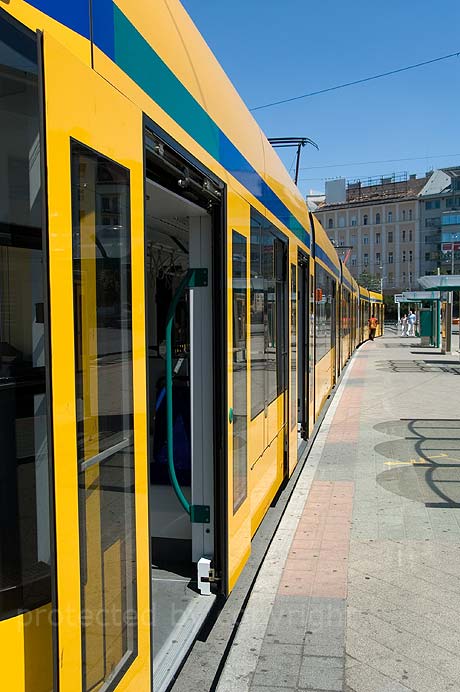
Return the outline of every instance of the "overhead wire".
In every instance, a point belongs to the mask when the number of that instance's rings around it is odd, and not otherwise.
[[[311,92],[288,98],[275,101],[248,109],[253,112],[259,110],[310,97],[341,89],[400,73],[445,60],[455,57],[459,57],[460,51],[456,52],[407,66],[368,77],[352,81],[342,84]]]
[[[360,165],[387,163],[409,161],[432,159],[433,158],[456,157],[460,156],[460,154],[429,154],[424,156],[400,158],[395,159],[377,160],[354,162],[335,164],[328,164],[305,167],[301,167],[300,170],[306,170],[304,171],[328,168],[344,167]]]

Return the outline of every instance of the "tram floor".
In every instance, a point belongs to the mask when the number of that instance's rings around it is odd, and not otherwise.
[[[191,565],[185,566],[171,565],[168,569],[156,567],[152,567],[153,623],[153,692],[162,692],[166,690],[196,637],[214,602],[215,596],[202,596],[197,589],[196,572]]]

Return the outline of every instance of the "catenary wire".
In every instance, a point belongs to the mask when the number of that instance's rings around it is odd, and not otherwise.
[[[275,101],[248,109],[251,111],[255,111],[314,96],[341,89],[385,77],[394,75],[406,71],[418,68],[426,65],[431,64],[455,57],[460,56],[460,51],[411,65],[400,68],[375,75],[357,80],[355,80],[342,84],[296,96],[280,100]]]
[[[301,167],[300,170],[306,170],[304,171],[319,169],[363,165],[374,164],[398,162],[409,161],[423,160],[435,158],[443,158],[452,157],[452,158],[460,156],[460,154],[429,154],[424,156],[400,158],[383,160],[365,161],[334,164],[327,164],[308,167]]]

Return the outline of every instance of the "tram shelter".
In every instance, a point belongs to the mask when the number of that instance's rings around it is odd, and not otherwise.
[[[460,275],[432,275],[419,278],[419,283],[423,289],[433,292],[440,291],[440,322],[442,342],[441,347],[443,352],[447,353],[452,350],[452,335],[453,313],[453,299],[454,291],[460,291]]]

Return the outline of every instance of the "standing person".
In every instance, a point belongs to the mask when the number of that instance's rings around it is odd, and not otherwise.
[[[410,311],[407,320],[408,324],[407,335],[410,336],[415,336],[415,334],[416,314],[411,310]]]
[[[369,338],[372,342],[374,339],[375,335],[378,324],[378,319],[374,316],[376,315],[372,314],[368,321],[369,331]]]
[[[408,323],[407,319],[407,315],[405,312],[401,318],[400,322],[401,328],[401,336],[403,336],[403,337],[407,335]]]

